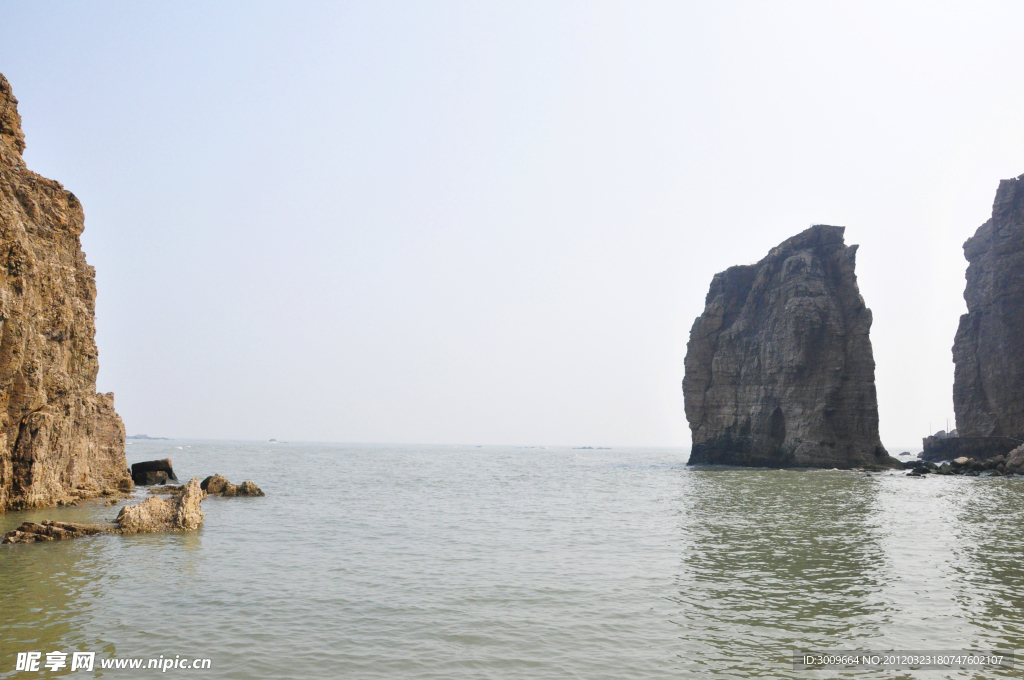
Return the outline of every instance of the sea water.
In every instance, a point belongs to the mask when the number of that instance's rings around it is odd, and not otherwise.
[[[106,535],[52,543],[0,546],[0,676],[271,678],[656,678],[1011,677],[1013,671],[796,671],[791,664],[793,649],[868,650],[1014,649],[1024,647],[1024,478],[925,477],[834,471],[687,468],[685,450],[353,445],[132,440],[127,462],[170,457],[181,480],[220,472],[234,483],[253,479],[267,494],[262,498],[210,498],[203,502],[206,522],[198,532],[131,536]],[[83,506],[0,514],[0,529],[8,531],[25,520],[101,521],[114,518],[119,508],[88,501]],[[210,669],[100,670],[102,658],[210,659]],[[31,673],[15,672],[17,652],[68,652],[68,668]],[[73,651],[95,652],[95,671],[69,671]]]

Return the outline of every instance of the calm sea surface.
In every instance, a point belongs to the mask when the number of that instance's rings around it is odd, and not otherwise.
[[[94,651],[101,657],[207,657],[210,670],[96,671],[109,677],[304,678],[671,678],[996,677],[998,673],[927,671],[793,671],[788,655],[793,648],[904,650],[1024,648],[1024,478],[920,478],[847,472],[686,469],[682,450],[274,444],[178,441],[131,443],[128,462],[170,456],[181,479],[221,472],[235,483],[251,478],[268,494],[265,498],[207,499],[203,529],[191,534],[104,536],[48,544],[0,546],[0,677],[48,677],[68,672],[15,673],[17,651]],[[7,531],[27,519],[98,520],[116,517],[119,507],[88,506],[0,515],[0,529]]]

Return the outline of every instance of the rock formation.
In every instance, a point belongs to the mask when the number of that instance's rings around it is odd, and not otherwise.
[[[1006,474],[1024,474],[1024,444],[1012,450],[1006,457],[1005,468]]]
[[[139,504],[122,508],[116,520],[119,533],[129,533],[196,529],[203,523],[204,515],[201,506],[202,500],[206,498],[206,492],[201,489],[200,481],[197,476],[185,484],[182,493],[174,495],[171,499],[152,497]]]
[[[163,459],[134,463],[131,467],[131,476],[134,483],[141,486],[145,485],[164,484],[168,481],[178,481],[172,467],[171,459]]]
[[[39,542],[67,539],[112,532],[116,528],[112,525],[106,525],[62,522],[45,519],[42,523],[24,522],[16,529],[7,533],[0,542],[5,544]]]
[[[217,474],[208,477],[201,483],[201,487],[210,495],[220,495],[229,497],[240,496],[263,496],[265,495],[253,481],[244,481],[239,485],[234,485],[221,475]]]
[[[73,523],[45,520],[41,523],[25,522],[16,529],[5,534],[0,543],[30,543],[75,538],[103,533],[116,533],[124,535],[147,532],[189,531],[198,529],[205,520],[201,505],[207,494],[201,489],[199,478],[194,478],[180,488],[180,492],[170,499],[151,497],[141,503],[124,507],[112,524],[91,524]]]
[[[900,463],[889,456],[879,441],[873,355],[869,335],[872,318],[859,292],[854,271],[856,247],[843,244],[844,227],[817,225],[777,246],[758,264],[732,267],[714,276],[702,315],[694,322],[688,343],[683,384],[685,411],[692,433],[690,464],[705,463],[776,467],[900,467]]]
[[[28,170],[22,157],[25,144],[15,99],[8,81],[0,74],[0,510],[54,505],[79,491],[78,497],[98,495],[104,490],[131,489],[124,453],[125,429],[114,409],[113,394],[96,394],[98,363],[94,324],[95,276],[80,247],[79,237],[84,227],[83,209],[77,198],[63,187]]]
[[[969,312],[961,316],[952,351],[955,368],[953,399],[958,434],[971,451],[982,457],[1004,454],[1024,442],[1024,175],[1015,179],[1001,181],[997,191],[991,216],[962,247],[969,264],[966,274],[965,298]]]

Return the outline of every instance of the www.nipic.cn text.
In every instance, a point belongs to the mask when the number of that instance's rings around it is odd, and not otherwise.
[[[102,669],[151,669],[163,671],[184,669],[189,670],[211,669],[211,659],[183,657],[179,655],[147,659],[141,658],[102,658],[96,663],[95,652],[67,652],[55,651],[46,653],[31,651],[18,653],[15,670],[29,672],[62,671],[66,669],[73,671],[93,671],[95,667]]]

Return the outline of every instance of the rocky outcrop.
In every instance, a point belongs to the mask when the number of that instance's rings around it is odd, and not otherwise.
[[[934,462],[921,460],[904,462],[904,467],[910,469],[910,476],[921,477],[929,474],[944,475],[977,476],[990,477],[1016,474],[1016,470],[1010,469],[1005,456],[1001,455],[987,460],[978,460],[967,457],[960,457],[938,465]]]
[[[1024,444],[1012,450],[1006,457],[1005,464],[1006,474],[1024,474]]]
[[[73,497],[83,497],[132,488],[124,455],[125,430],[114,408],[113,394],[96,394],[98,363],[94,324],[95,272],[87,263],[78,239],[85,225],[81,202],[58,183],[27,170],[22,155],[25,145],[16,101],[7,80],[0,74],[0,511],[54,505]]]
[[[966,441],[974,440],[979,448],[987,444],[987,450],[980,455],[1006,454],[1024,441],[1024,175],[1015,179],[1001,181],[997,191],[991,216],[963,246],[968,263],[964,296],[969,311],[961,316],[952,351],[955,368],[953,399],[958,434]]]
[[[880,444],[872,349],[869,334],[872,318],[859,292],[854,269],[857,246],[844,245],[844,227],[817,225],[778,245],[758,264],[732,267],[714,276],[702,315],[694,322],[688,343],[683,384],[686,414],[692,434],[691,464],[705,463],[777,467],[900,467]]]
[[[253,481],[244,481],[239,485],[234,485],[221,475],[216,474],[203,480],[201,486],[209,495],[220,495],[229,497],[242,496],[248,496],[261,497],[265,495],[259,487]]]
[[[21,543],[40,542],[87,536],[103,533],[116,533],[124,535],[147,532],[189,531],[198,529],[205,520],[201,505],[207,494],[201,489],[199,478],[194,478],[179,488],[180,492],[170,499],[151,497],[141,503],[124,507],[112,524],[84,524],[45,520],[41,523],[25,522],[16,529],[4,535],[0,543]]]
[[[131,476],[134,483],[141,486],[143,485],[164,484],[168,481],[178,481],[173,470],[171,459],[163,459],[134,463],[131,467]]]
[[[200,488],[200,481],[197,476],[185,484],[182,492],[167,499],[152,497],[139,504],[123,508],[115,521],[119,525],[118,532],[123,534],[181,530],[194,530],[203,524],[204,517],[201,504],[207,493]]]
[[[978,437],[938,436],[945,433],[940,432],[935,435],[923,438],[923,451],[920,459],[927,461],[935,461],[952,460],[959,457],[975,458],[982,460],[990,459],[1005,454],[1017,445],[1014,439],[999,437]]]
[[[41,542],[81,537],[116,531],[115,525],[72,523],[45,520],[41,523],[25,522],[16,529],[4,535],[0,543],[8,544],[13,543],[22,543]]]

